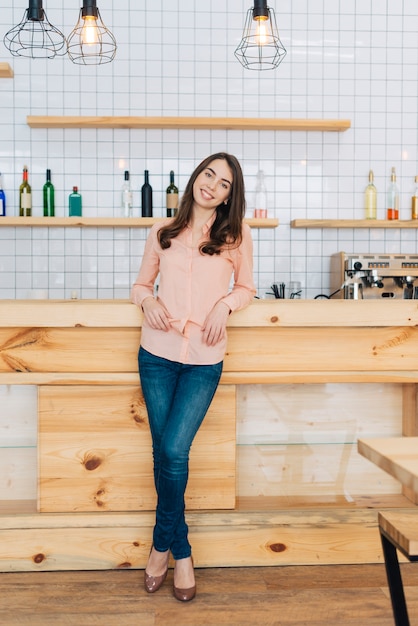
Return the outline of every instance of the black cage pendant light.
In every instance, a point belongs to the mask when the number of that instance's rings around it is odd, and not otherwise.
[[[235,51],[235,55],[243,66],[247,69],[254,70],[262,70],[275,69],[281,62],[284,58],[287,52],[280,40],[274,10],[268,7],[266,0],[254,0],[254,7],[249,9],[247,12],[246,20],[241,41]]]
[[[80,10],[78,22],[68,38],[68,54],[72,62],[76,64],[89,65],[99,65],[113,61],[115,56],[117,47],[115,38],[102,21],[99,10],[96,5],[96,0],[83,0],[83,5]]]
[[[65,36],[55,27],[48,21],[47,16],[42,6],[42,0],[29,0],[29,8],[25,10],[23,17],[20,23],[7,32],[3,39],[5,45],[12,55],[33,58],[53,58],[57,55],[64,55],[67,51]]]

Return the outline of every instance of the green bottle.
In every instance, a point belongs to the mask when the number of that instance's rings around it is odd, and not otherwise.
[[[69,217],[82,217],[82,200],[81,196],[78,192],[78,187],[74,186],[73,191],[69,196]]]
[[[43,213],[45,217],[51,217],[55,216],[54,188],[54,187],[51,181],[51,170],[47,168],[46,173],[46,181],[43,187]]]

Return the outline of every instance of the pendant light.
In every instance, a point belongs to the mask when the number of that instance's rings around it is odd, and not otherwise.
[[[241,41],[235,51],[235,55],[240,62],[246,69],[263,71],[262,70],[274,69],[279,65],[284,58],[287,52],[280,40],[274,10],[268,7],[266,0],[254,0],[254,7],[249,9],[247,12],[246,20]]]
[[[4,44],[13,56],[17,56],[33,58],[53,58],[57,55],[64,55],[67,51],[65,36],[55,27],[48,21],[47,16],[42,6],[42,0],[29,0],[29,8],[25,10],[23,17],[20,23],[7,32],[3,38]]]
[[[99,10],[96,5],[96,0],[83,0],[83,5],[80,10],[78,22],[68,38],[68,54],[72,62],[76,64],[89,65],[98,65],[110,62],[114,59],[117,47],[115,38],[102,21]]]

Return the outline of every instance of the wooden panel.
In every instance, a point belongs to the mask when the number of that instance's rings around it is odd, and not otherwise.
[[[296,219],[291,221],[291,227],[294,228],[374,228],[399,228],[403,229],[408,228],[418,228],[418,220],[354,220],[344,219],[340,220],[334,219]]]
[[[0,499],[13,500],[24,500],[36,498],[37,480],[37,451],[36,447],[6,447],[5,442],[2,442],[0,458]]]
[[[227,524],[224,512],[197,512],[187,515],[195,563],[197,567],[235,566],[323,564],[383,562],[375,510],[346,508],[326,510],[304,508],[298,511],[263,511],[229,512]],[[0,571],[32,571],[125,568],[144,568],[151,543],[153,517],[151,513],[95,514],[62,515],[45,513],[37,516],[30,515],[0,516]]]
[[[418,370],[418,328],[360,328],[317,328],[313,329],[301,328],[271,329],[265,328],[247,329],[245,335],[246,341],[242,341],[242,334],[234,329],[230,328],[227,352],[225,359],[225,371],[282,371],[291,370],[295,371],[342,370],[348,371],[353,370],[363,371],[372,370]]]
[[[365,371],[364,382],[367,382],[367,371],[418,371],[418,329],[413,327],[398,327],[394,328],[274,328],[260,328],[243,330],[230,328],[224,371],[246,372],[329,371]],[[140,328],[107,329],[91,328],[49,328],[13,329],[0,329],[0,372],[136,372],[137,368],[137,352],[140,340]]]
[[[249,445],[237,446],[237,492],[239,496],[300,497],[335,498],[342,495],[348,503],[355,502],[360,495],[400,494],[401,489],[399,483],[389,476],[382,477],[382,472],[369,464],[356,453],[356,444],[329,444]]]
[[[418,418],[417,395],[417,384],[404,384],[402,387],[403,396],[402,407],[402,421],[403,427],[401,435],[409,437],[418,435]],[[402,489],[406,497],[407,497],[416,504],[418,504],[418,494],[413,492],[410,488],[403,486]]]
[[[82,511],[149,510],[155,508],[155,492],[153,483],[151,441],[145,405],[139,387],[41,387],[39,395],[39,511]],[[191,474],[187,492],[187,505],[194,508],[233,508],[235,504],[235,388],[222,386],[218,391],[192,448],[190,463]]]
[[[311,131],[346,131],[351,125],[350,120],[322,119],[234,118],[228,117],[175,117],[171,116],[157,117],[149,116],[143,117],[129,116],[27,116],[27,124],[33,128],[130,128],[193,129],[256,130],[288,130]]]
[[[221,378],[221,384],[243,385],[256,384],[292,384],[354,383],[418,383],[418,370],[398,372],[393,370],[383,371],[336,371],[308,372],[301,370],[300,371],[266,372],[253,371],[249,372],[224,372]],[[6,373],[0,372],[0,385],[100,385],[105,384],[110,386],[135,384],[138,378],[137,372],[127,373],[96,372],[84,373],[78,373],[44,372],[46,373],[30,372],[23,373],[14,371]]]
[[[267,496],[287,499],[298,496],[300,501],[312,498],[332,500],[339,497],[348,502],[357,502],[360,495],[400,493],[400,484],[360,456],[356,449],[357,437],[391,437],[400,435],[402,427],[401,414],[402,388],[398,385],[378,385],[324,384],[320,385],[254,385],[237,388],[237,493],[240,498],[250,496]]]
[[[135,328],[119,330],[115,328],[104,329],[79,327],[74,329],[66,328],[58,328],[0,329],[0,372],[14,371],[19,372],[36,372],[138,372],[137,353],[140,341],[140,328]]]
[[[14,74],[13,70],[9,64],[1,61],[0,66],[0,78],[11,78],[15,75]]]

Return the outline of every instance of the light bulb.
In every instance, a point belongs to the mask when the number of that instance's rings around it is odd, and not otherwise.
[[[267,20],[262,19],[258,19],[257,22],[256,33],[255,37],[257,45],[262,46],[266,44],[267,42],[267,31],[266,22]]]
[[[82,28],[81,37],[82,43],[86,45],[93,45],[98,43],[99,39],[97,25],[97,18],[94,16],[84,16],[84,24]]]

